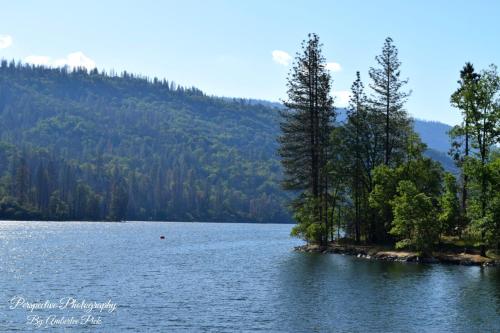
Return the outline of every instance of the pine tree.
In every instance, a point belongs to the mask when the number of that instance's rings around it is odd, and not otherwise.
[[[350,167],[350,175],[352,180],[351,191],[354,207],[355,240],[359,243],[360,237],[360,230],[362,203],[364,195],[365,186],[362,185],[367,181],[365,175],[364,158],[366,154],[367,143],[369,146],[369,136],[367,136],[369,130],[368,125],[367,98],[364,92],[364,87],[360,75],[359,70],[356,74],[356,78],[351,87],[351,96],[347,113],[347,122],[344,127],[344,133],[345,155]]]
[[[302,53],[297,54],[295,64],[288,78],[288,98],[284,103],[286,109],[281,112],[282,120],[280,125],[282,133],[278,140],[280,144],[279,152],[285,175],[283,186],[286,190],[302,191],[299,200],[295,202],[297,208],[305,203],[310,196],[314,210],[313,214],[315,223],[324,223],[321,242],[326,242],[328,223],[327,205],[328,189],[328,175],[326,171],[328,156],[328,146],[332,125],[334,118],[333,100],[330,96],[331,78],[325,66],[325,60],[321,52],[321,45],[317,34],[309,34],[309,39],[302,44]]]
[[[449,133],[452,140],[452,147],[450,153],[456,162],[457,166],[461,168],[469,156],[470,148],[470,122],[474,114],[477,114],[477,102],[476,93],[480,75],[476,73],[473,65],[468,61],[460,72],[459,88],[451,95],[451,104],[455,107],[461,110],[463,119],[462,124],[454,127]],[[467,215],[468,183],[468,175],[462,171],[462,196],[461,201],[463,218],[466,219]],[[463,142],[458,141],[463,139]]]
[[[369,75],[372,80],[370,86],[373,91],[373,95],[370,101],[371,106],[379,115],[378,124],[384,136],[384,164],[389,165],[393,158],[393,155],[396,154],[405,147],[405,134],[410,127],[410,121],[408,115],[404,109],[404,105],[411,92],[406,92],[402,90],[407,83],[409,79],[401,79],[400,69],[401,63],[398,59],[398,51],[393,42],[392,38],[388,37],[385,41],[381,55],[376,56],[376,60],[380,68],[370,68]]]

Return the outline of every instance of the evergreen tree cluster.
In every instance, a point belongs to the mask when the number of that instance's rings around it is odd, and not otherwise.
[[[452,97],[452,103],[463,111],[464,123],[450,131],[454,139],[452,153],[462,176],[458,182],[452,173],[445,172],[440,164],[425,155],[427,148],[413,128],[413,122],[405,108],[405,103],[412,92],[404,90],[408,80],[401,77],[398,51],[390,37],[386,39],[380,55],[375,58],[377,66],[369,69],[370,91],[366,92],[359,71],[352,86],[346,121],[336,123],[334,108],[328,95],[333,81],[324,69],[325,65],[317,35],[309,35],[309,39],[302,44],[303,53],[298,54],[288,80],[288,96],[282,116],[280,150],[285,176],[283,187],[298,195],[291,205],[297,225],[291,233],[310,242],[322,244],[344,237],[357,242],[392,244],[399,248],[409,248],[429,254],[443,239],[476,235],[475,239],[485,246],[498,247],[499,230],[498,194],[498,146],[500,142],[499,77],[494,66],[476,75],[469,63],[461,73],[460,87]],[[312,140],[318,128],[325,129],[327,140]],[[314,114],[320,121],[318,127],[311,126]],[[323,163],[317,163],[316,156],[324,157]]]

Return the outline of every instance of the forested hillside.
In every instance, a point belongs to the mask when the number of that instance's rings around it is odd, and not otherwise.
[[[285,203],[288,199],[279,186],[280,170],[277,154],[278,112],[272,103],[210,97],[195,88],[178,87],[172,82],[135,76],[125,72],[118,75],[94,71],[41,68],[2,62],[0,68],[0,219],[108,220],[255,221],[291,221]]]
[[[204,96],[200,90],[176,87],[174,83],[155,79],[149,80],[124,73],[119,76],[84,70],[74,71],[17,65],[3,61],[0,67],[0,174],[1,218],[83,219],[88,220],[107,219],[237,221],[288,221],[289,217],[283,204],[284,194],[279,188],[279,165],[276,156],[275,134],[277,130],[275,109],[238,100],[231,101]]]

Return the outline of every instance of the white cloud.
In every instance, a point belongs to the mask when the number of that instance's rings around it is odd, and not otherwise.
[[[56,59],[52,64],[56,67],[63,67],[67,65],[68,67],[72,68],[83,67],[88,69],[92,69],[96,67],[96,66],[95,62],[80,51],[72,53],[71,53],[65,58],[60,59]]]
[[[338,72],[342,70],[342,68],[340,64],[335,62],[328,62],[326,65],[326,69],[331,71],[334,72]]]
[[[291,57],[287,52],[279,50],[275,50],[273,51],[272,52],[272,57],[275,62],[282,65],[287,66],[290,64],[291,58]]]
[[[350,98],[351,92],[347,90],[342,90],[338,91],[334,91],[333,94],[333,95],[335,98],[335,105],[339,107],[346,107],[348,104]]]
[[[73,53],[68,54],[65,58],[61,58],[53,60],[47,56],[30,55],[23,60],[27,63],[35,65],[43,65],[49,67],[62,67],[67,66],[71,69],[82,67],[88,69],[92,69],[96,67],[95,61],[88,57],[82,52],[78,51]]]
[[[13,41],[12,37],[9,35],[0,35],[0,49],[2,49],[7,48],[11,46]]]

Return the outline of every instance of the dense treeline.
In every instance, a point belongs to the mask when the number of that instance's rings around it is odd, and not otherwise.
[[[500,152],[499,148],[500,138],[500,77],[497,72],[497,67],[493,65],[477,74],[471,63],[466,63],[460,73],[459,88],[451,95],[451,104],[461,111],[463,122],[452,129],[450,135],[453,140],[450,152],[461,171],[461,188],[460,213],[458,219],[460,228],[478,238],[481,244],[482,253],[484,254],[486,245],[494,244],[498,246],[500,242]]]
[[[342,123],[335,123],[335,114],[329,92],[332,80],[325,67],[318,36],[313,34],[303,44],[303,52],[297,55],[294,68],[289,75],[287,108],[282,113],[280,148],[285,175],[284,188],[299,193],[292,206],[297,225],[291,233],[310,242],[324,244],[342,236],[357,242],[393,244],[398,248],[409,248],[429,254],[436,245],[446,239],[465,238],[480,246],[484,256],[486,247],[497,248],[500,240],[500,156],[498,149],[500,138],[500,79],[494,66],[479,74],[474,73],[473,66],[468,63],[461,73],[460,87],[451,98],[453,105],[462,111],[465,121],[450,132],[453,142],[450,152],[460,172],[460,179],[442,169],[441,165],[425,155],[426,147],[413,129],[413,122],[406,112],[404,105],[411,92],[404,90],[408,80],[402,78],[397,50],[391,38],[386,39],[380,55],[375,58],[377,66],[369,69],[370,91],[368,95],[358,71],[353,86],[346,120]]]
[[[286,194],[279,188],[280,168],[275,155],[276,147],[274,135],[278,130],[276,109],[244,100],[230,100],[206,96],[198,89],[180,87],[169,81],[135,76],[125,72],[119,75],[93,70],[37,67],[2,61],[0,65],[0,219],[101,220],[139,220],[264,221],[287,222],[290,218],[285,206]]]

